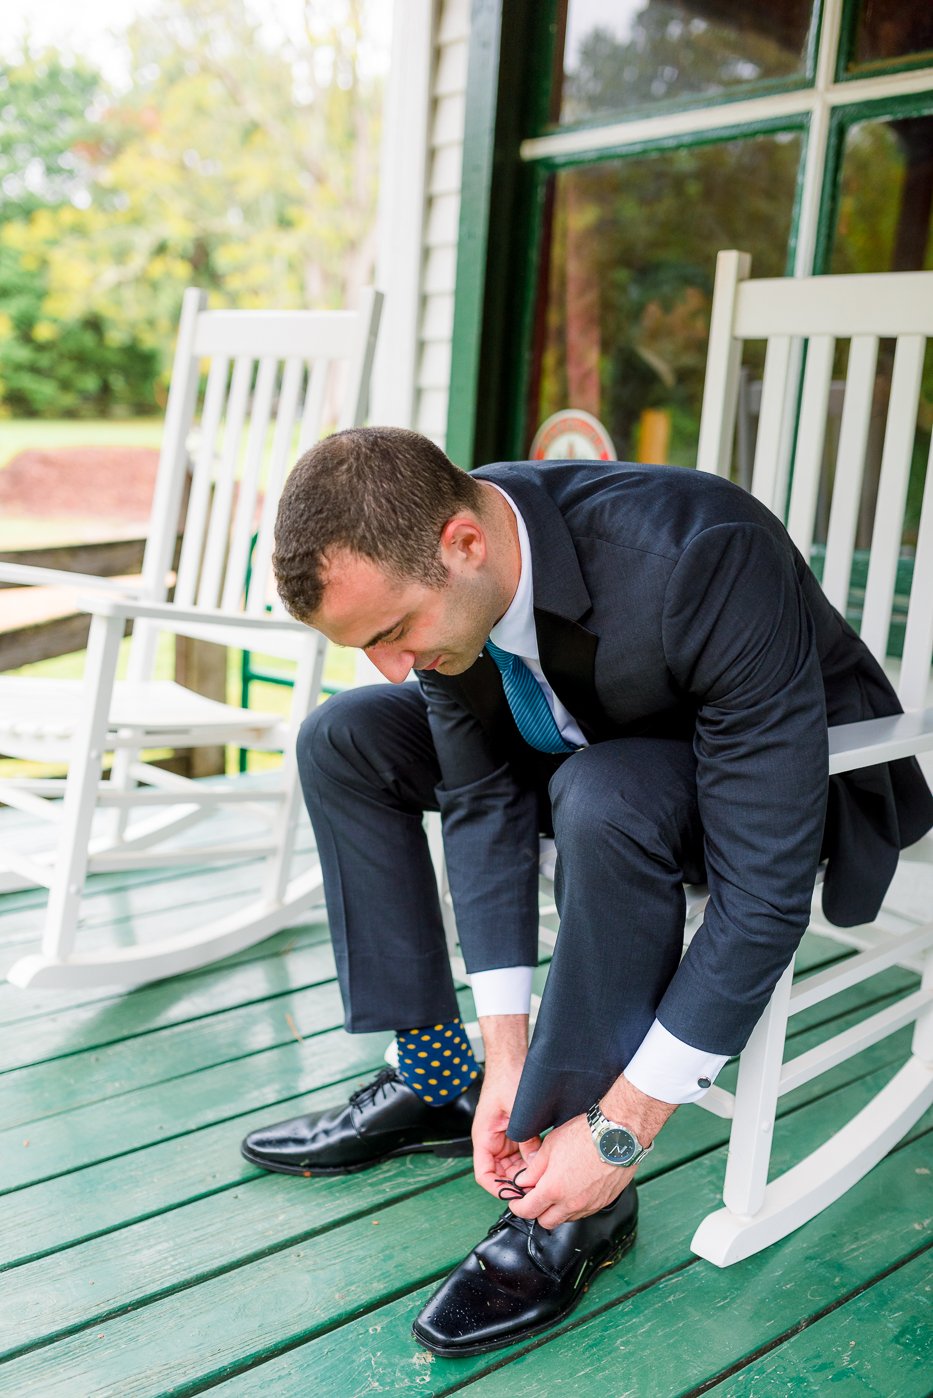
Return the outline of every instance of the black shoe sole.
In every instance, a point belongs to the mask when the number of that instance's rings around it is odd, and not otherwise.
[[[577,1289],[565,1309],[542,1324],[527,1327],[495,1340],[469,1345],[438,1345],[421,1334],[417,1327],[417,1321],[413,1324],[411,1333],[420,1345],[441,1357],[451,1358],[476,1356],[517,1343],[542,1333],[554,1327],[571,1314],[582,1298],[596,1272],[613,1265],[623,1257],[635,1243],[638,1228],[626,1235],[606,1254],[600,1259],[592,1258],[581,1275]]]
[[[323,1167],[303,1166],[293,1166],[270,1161],[248,1150],[245,1145],[241,1145],[241,1153],[246,1160],[268,1171],[306,1177],[329,1177],[358,1173],[390,1160],[403,1156],[424,1153],[443,1158],[463,1158],[472,1156],[473,1150],[471,1137],[444,1142],[417,1144],[399,1148],[373,1159],[352,1165]]]

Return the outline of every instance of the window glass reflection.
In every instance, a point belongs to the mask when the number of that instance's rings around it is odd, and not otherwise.
[[[933,270],[933,231],[930,224],[933,205],[933,114],[887,120],[855,123],[848,128],[843,149],[837,217],[828,271],[844,273]],[[894,354],[894,341],[881,341],[866,462],[866,483],[860,510],[857,547],[868,551],[879,479]],[[921,386],[919,411],[910,471],[904,540],[907,557],[916,540],[933,423],[933,352],[927,352]],[[835,379],[840,389],[845,369],[837,360]]]
[[[695,465],[716,250],[735,246],[752,253],[754,275],[784,275],[801,140],[798,132],[778,134],[569,169],[550,177],[533,351],[533,374],[527,414],[527,447],[537,427],[552,413],[566,407],[591,412],[608,429],[619,457]]]
[[[847,130],[843,149],[838,210],[829,270],[835,272],[871,272],[917,270],[933,267],[933,241],[931,237],[931,208],[933,204],[933,114],[882,121],[869,121],[852,124]]]
[[[850,69],[868,66],[887,66],[899,59],[922,58],[927,55],[933,62],[933,6],[926,0],[861,0],[856,26],[854,49],[849,65]]]
[[[562,9],[564,40],[563,84],[554,115],[561,122],[568,123],[670,101],[718,94],[735,88],[803,74],[811,16],[811,0],[771,0],[765,5],[749,5],[746,0],[567,0]]]

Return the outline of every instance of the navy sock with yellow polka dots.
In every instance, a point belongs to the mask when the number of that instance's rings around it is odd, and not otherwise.
[[[398,1072],[404,1082],[419,1094],[426,1103],[433,1106],[442,1106],[465,1092],[476,1079],[479,1070],[463,1024],[458,1020],[407,1030],[397,1030]]]

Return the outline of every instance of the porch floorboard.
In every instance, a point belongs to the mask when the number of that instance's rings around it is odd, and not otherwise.
[[[216,1388],[227,1398],[257,1395],[345,1398],[377,1393],[576,1394],[616,1398],[807,1393],[912,1398],[929,1394],[933,1369],[933,1112],[862,1182],[816,1220],[758,1257],[721,1271],[689,1252],[694,1227],[719,1202],[728,1125],[693,1106],[678,1110],[640,1173],[641,1232],[633,1251],[596,1278],[572,1317],[547,1336],[485,1356],[455,1362],[430,1356],[410,1336],[411,1320],[432,1289],[492,1223],[500,1207],[477,1189],[466,1162],[414,1156],[344,1179],[299,1179],[262,1173],[240,1158],[239,1139],[261,1123],[336,1103],[380,1065],[385,1035],[345,1035],[324,915],[220,964],[129,993],[22,991],[0,982],[0,1395],[188,1395]],[[85,905],[85,942],[151,935],[164,920],[178,927],[231,888],[231,871],[186,869],[178,874],[101,875]],[[905,1030],[783,1099],[777,1166],[785,1166],[820,1142],[893,1073],[909,1038]],[[794,1053],[878,1008],[915,975],[897,968],[795,1020]],[[42,899],[28,891],[0,897],[0,972],[38,944]],[[905,910],[930,901],[933,865],[904,860],[898,886]],[[844,954],[840,946],[809,932],[799,959],[804,973]],[[232,876],[248,884],[251,870],[241,866]]]

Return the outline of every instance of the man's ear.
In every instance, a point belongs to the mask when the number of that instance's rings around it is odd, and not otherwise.
[[[487,551],[487,539],[485,530],[478,520],[471,514],[463,513],[450,518],[442,529],[439,544],[440,556],[448,567],[474,567],[485,562]]]

